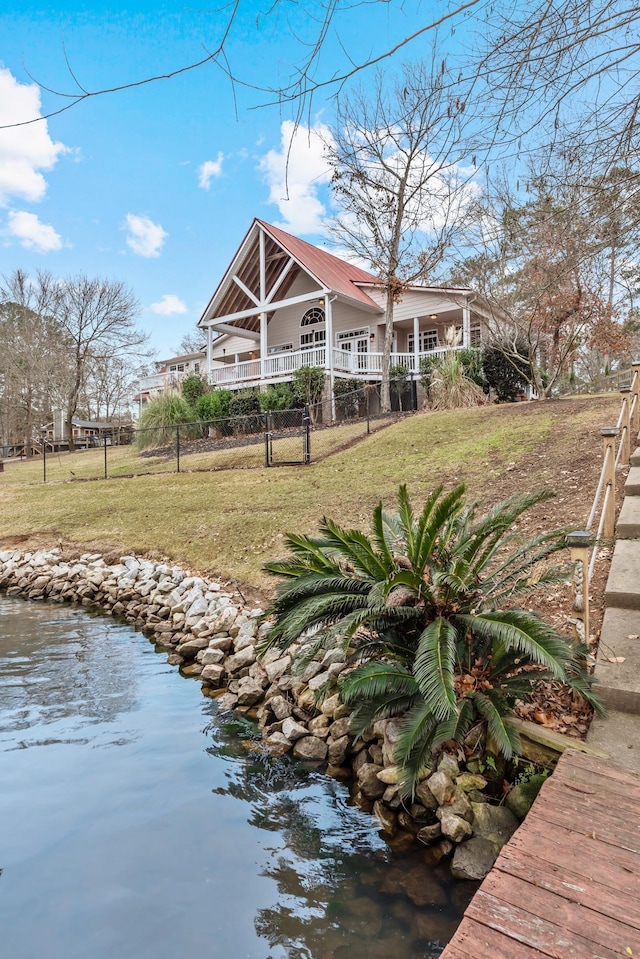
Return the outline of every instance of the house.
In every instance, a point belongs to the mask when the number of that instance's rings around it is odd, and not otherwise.
[[[385,289],[380,279],[365,270],[261,220],[255,219],[214,293],[198,324],[207,338],[206,367],[210,383],[233,390],[291,380],[295,370],[303,366],[320,366],[326,370],[328,386],[332,388],[336,378],[356,378],[368,383],[382,380]],[[422,357],[442,355],[453,340],[459,348],[480,344],[483,328],[483,312],[480,297],[468,288],[408,285],[398,297],[394,307],[394,339],[391,365],[403,365],[411,374],[418,373]]]
[[[72,421],[73,439],[76,446],[100,446],[106,437],[109,445],[111,445],[113,435],[122,432],[123,428],[119,422],[103,422],[89,421],[73,416]],[[69,440],[65,412],[58,409],[53,415],[53,420],[43,426],[41,430],[41,436],[51,448],[66,448]],[[130,430],[130,424],[126,424],[123,431]]]
[[[133,398],[138,404],[140,413],[148,400],[166,391],[178,390],[183,379],[188,376],[194,374],[204,373],[206,368],[206,353],[202,351],[186,354],[155,362],[156,372],[140,378],[138,385],[138,392]]]

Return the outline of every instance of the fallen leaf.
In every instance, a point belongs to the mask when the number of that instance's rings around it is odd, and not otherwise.
[[[608,657],[606,658],[608,662],[616,664],[620,664],[625,662],[625,657],[617,656],[611,656],[613,657]]]

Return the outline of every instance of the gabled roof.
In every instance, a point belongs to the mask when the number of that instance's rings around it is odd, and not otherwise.
[[[283,248],[323,286],[338,294],[363,303],[370,307],[381,308],[357,284],[366,283],[375,285],[380,283],[379,279],[373,274],[330,253],[261,220],[256,220],[276,241]]]
[[[259,234],[264,233],[266,262],[265,275],[267,290],[278,282],[276,301],[285,300],[295,278],[301,270],[305,271],[320,287],[362,306],[369,311],[382,312],[380,306],[358,284],[364,283],[375,284],[378,280],[373,274],[261,220],[255,218],[199,321],[221,319],[239,312],[255,310],[255,314],[231,321],[239,329],[257,330],[257,308],[254,301],[234,282],[233,277],[237,276],[254,297],[258,297],[260,280],[259,271]],[[289,256],[295,264],[287,273],[282,282],[278,278]]]

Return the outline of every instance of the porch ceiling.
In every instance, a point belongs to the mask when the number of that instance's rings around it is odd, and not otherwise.
[[[257,307],[247,294],[234,282],[233,277],[229,277],[226,289],[215,312],[211,315],[211,319],[222,318],[245,310],[256,309],[256,315],[229,321],[240,330],[259,331],[260,325]],[[259,234],[257,231],[241,263],[235,273],[242,282],[254,295],[256,299],[260,299],[260,265]],[[289,260],[289,255],[278,246],[271,237],[265,234],[265,276],[267,293],[271,290]],[[289,270],[278,289],[277,299],[285,298],[301,269],[295,263]],[[267,323],[274,314],[273,311],[267,314]]]

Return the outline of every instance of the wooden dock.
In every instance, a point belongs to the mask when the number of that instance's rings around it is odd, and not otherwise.
[[[546,781],[530,813],[501,854],[468,907],[454,937],[442,954],[441,959],[534,959],[541,956],[556,959],[640,959],[640,774],[608,762],[569,750],[562,756],[552,777]]]

